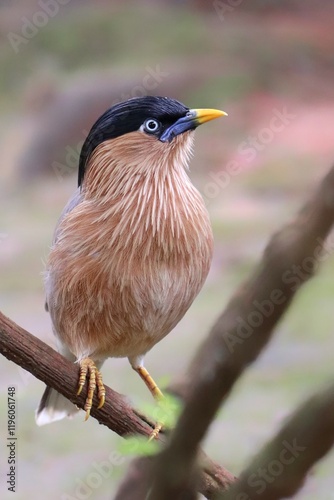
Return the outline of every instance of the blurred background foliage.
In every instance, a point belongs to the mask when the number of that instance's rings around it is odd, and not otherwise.
[[[113,1],[1,0],[0,5],[0,131],[1,153],[0,186],[0,310],[54,346],[49,320],[43,308],[42,272],[57,218],[76,184],[76,167],[81,144],[97,116],[116,101],[143,93],[172,96],[192,107],[217,107],[229,112],[229,117],[198,130],[190,177],[205,197],[215,231],[215,257],[205,288],[178,327],[147,356],[147,366],[157,379],[166,384],[169,379],[181,375],[195,350],[235,288],[246,277],[258,259],[270,234],[290,219],[333,162],[334,62],[333,2],[324,0],[321,4],[308,0],[264,1]],[[266,352],[238,383],[230,399],[218,415],[205,444],[207,452],[236,474],[297,403],[332,378],[334,342],[332,320],[334,258],[331,249],[319,272],[297,298]],[[19,474],[17,499],[36,498],[110,498],[129,460],[118,450],[120,439],[91,420],[84,424],[81,418],[37,429],[33,414],[43,390],[43,384],[2,357],[0,361],[2,395],[0,399],[1,429],[6,429],[6,389],[9,384],[18,386],[19,416]],[[103,370],[105,382],[140,406],[150,397],[125,360],[108,360]],[[332,499],[334,458],[332,453],[315,468],[298,499]],[[101,477],[93,463],[114,462],[108,478]],[[7,470],[5,445],[0,448],[1,471]],[[286,113],[279,130],[272,127],[272,118]],[[8,498],[5,480],[2,475],[0,498]],[[94,484],[93,472],[101,479]]]

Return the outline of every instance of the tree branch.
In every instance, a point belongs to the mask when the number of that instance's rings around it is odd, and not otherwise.
[[[334,383],[328,388],[312,397],[297,410],[279,432],[252,461],[250,465],[243,471],[238,481],[225,493],[219,494],[215,499],[220,500],[250,499],[255,498],[259,500],[276,500],[292,496],[303,484],[306,475],[309,469],[330,450],[334,443]]]
[[[16,324],[0,312],[0,351],[6,358],[20,366],[62,394],[82,409],[85,402],[85,394],[76,395],[78,379],[78,366],[66,359],[46,344]],[[101,409],[97,410],[98,401],[95,395],[91,415],[101,423],[122,437],[138,434],[148,437],[154,427],[154,423],[131,407],[125,397],[106,386],[106,400],[104,405]],[[226,488],[235,478],[232,474],[212,461],[210,467],[205,467],[201,474],[200,492],[208,498],[212,498],[213,492]],[[160,436],[159,440],[163,441],[163,436]]]
[[[85,401],[86,394],[76,395],[78,379],[78,366],[69,361],[43,342],[16,324],[0,312],[0,351],[3,355],[29,372],[62,394],[79,407],[83,408]],[[135,411],[129,404],[124,396],[106,386],[106,403],[101,409],[97,410],[98,401],[95,394],[91,415],[101,423],[121,436],[124,436],[135,433],[149,436],[152,428]]]
[[[187,484],[195,464],[198,447],[224,398],[228,395],[235,382],[246,367],[257,357],[272,335],[274,328],[288,307],[297,290],[314,272],[325,251],[324,241],[330,230],[334,220],[334,166],[314,194],[293,221],[285,226],[271,238],[260,263],[251,277],[237,291],[212,329],[208,337],[200,347],[189,368],[186,381],[188,396],[184,409],[171,436],[169,444],[157,458],[153,476],[154,482],[149,498],[155,500],[182,499],[182,487]],[[303,271],[296,275],[296,269]]]

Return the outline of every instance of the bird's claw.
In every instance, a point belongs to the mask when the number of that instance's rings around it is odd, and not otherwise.
[[[163,427],[163,424],[159,423],[157,423],[154,428],[152,432],[151,432],[148,440],[149,442],[157,438],[160,432]]]
[[[80,373],[79,378],[77,396],[81,393],[85,383],[87,375],[88,373],[88,390],[84,408],[86,412],[85,421],[89,418],[93,402],[93,398],[96,387],[98,393],[99,403],[97,409],[101,409],[105,402],[105,395],[106,393],[101,374],[97,368],[94,362],[89,358],[84,358],[79,362],[80,366]]]

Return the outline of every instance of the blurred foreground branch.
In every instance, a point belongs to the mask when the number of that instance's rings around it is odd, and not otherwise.
[[[242,473],[239,480],[233,484],[229,491],[218,495],[216,500],[232,500],[241,499],[248,500],[254,498],[261,500],[276,500],[292,496],[303,484],[306,475],[309,469],[330,450],[334,442],[334,383],[331,386],[311,398],[298,409],[280,431],[263,449],[252,461],[250,465]]]
[[[208,337],[197,351],[188,371],[183,393],[187,395],[187,402],[175,428],[171,435],[170,442],[157,459],[152,476],[154,484],[148,499],[153,500],[183,499],[182,493],[187,488],[195,466],[198,447],[222,402],[226,398],[237,379],[244,370],[258,355],[269,340],[277,323],[287,309],[300,286],[313,275],[319,263],[334,251],[334,246],[326,246],[325,240],[334,222],[334,166],[310,199],[292,222],[285,226],[271,238],[261,261],[252,276],[237,291],[212,329]],[[309,453],[313,461],[318,459],[317,453],[311,449]]]

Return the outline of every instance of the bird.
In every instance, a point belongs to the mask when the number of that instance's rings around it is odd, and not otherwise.
[[[67,359],[78,364],[78,395],[82,391],[88,378],[85,406],[85,420],[89,417],[96,391],[99,410],[105,402],[105,389],[101,373],[102,364],[110,357],[128,358],[131,366],[143,380],[155,399],[161,399],[163,394],[143,364],[145,355],[177,325],[201,290],[210,269],[213,251],[213,236],[209,216],[202,196],[189,179],[188,170],[193,148],[194,132],[199,125],[228,114],[217,109],[191,109],[172,97],[145,96],[132,98],[114,105],[99,117],[89,132],[80,152],[78,171],[78,187],[64,209],[57,224],[44,273],[44,282],[46,299],[45,308],[49,312],[58,350]],[[47,386],[36,413],[36,424],[42,425],[72,416],[80,410],[61,394]]]

